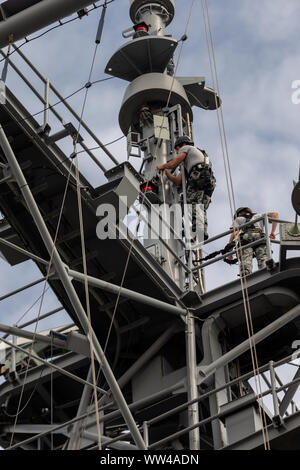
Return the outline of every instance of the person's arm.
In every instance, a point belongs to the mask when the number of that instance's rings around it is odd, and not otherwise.
[[[229,241],[229,243],[232,243],[238,234],[238,231],[234,231],[231,235]]]
[[[274,222],[273,220],[272,224],[272,228],[270,236],[271,239],[275,239],[276,237],[276,228],[278,224],[278,222]],[[267,213],[268,217],[278,219],[279,217],[279,216],[278,212],[269,212]]]
[[[182,172],[179,173],[179,175],[175,176],[172,174],[167,170],[166,169],[165,173],[167,176],[175,185],[180,186],[181,186],[182,182]]]
[[[234,231],[231,235],[229,240],[229,244],[231,244],[235,239],[238,234],[238,231]],[[234,259],[233,258],[233,255],[226,257],[230,260]],[[232,247],[230,251],[234,250],[233,249]]]
[[[158,170],[173,169],[177,168],[182,162],[186,157],[187,153],[183,152],[182,152],[170,161],[167,163],[160,165],[156,166]]]

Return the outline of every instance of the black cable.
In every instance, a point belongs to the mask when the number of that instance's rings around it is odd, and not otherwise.
[[[1,58],[0,63],[4,61],[18,50],[22,48],[25,45],[35,40],[40,38],[53,30],[66,25],[74,21],[82,19],[81,15],[73,18],[64,22],[60,21],[58,25],[53,26],[47,30],[40,34],[34,37],[29,39],[25,38],[25,41],[17,47],[16,46],[12,52],[2,59]],[[99,8],[109,4],[115,1],[116,0],[110,0],[100,5],[95,5],[91,8],[87,10],[86,15],[87,15],[91,12]]]
[[[2,410],[5,415],[10,418],[16,418],[16,416],[19,416],[26,408],[30,402],[37,389],[40,384],[40,380],[44,371],[45,367],[45,364],[44,364],[39,377],[38,378],[32,391],[28,399],[22,409],[18,411],[18,412],[14,414],[8,413],[5,407],[2,407]]]
[[[93,84],[102,82],[114,79],[116,77],[109,77],[107,78],[98,80],[94,82],[89,82],[72,93],[66,97],[58,101],[52,105],[50,105],[42,110],[38,112],[32,114],[18,121],[13,121],[17,124],[19,124],[28,120],[38,115],[43,113],[46,110],[50,110],[59,104],[63,103],[84,89],[87,88],[91,87]],[[10,124],[8,124],[1,127],[4,129]]]
[[[124,135],[108,143],[104,144],[105,147],[109,146],[123,139],[124,138],[126,137]],[[76,152],[76,155],[89,151],[95,150],[103,147],[100,146],[98,146],[84,150],[82,150],[78,152]],[[72,155],[73,157],[73,154]]]

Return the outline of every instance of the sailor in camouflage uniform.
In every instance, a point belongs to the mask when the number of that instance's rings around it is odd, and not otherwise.
[[[179,187],[182,183],[182,175],[181,171],[176,177],[167,170],[170,169],[175,169],[183,162],[185,172],[187,204],[192,204],[192,230],[195,235],[197,228],[202,227],[202,233],[204,227],[204,239],[208,239],[207,228],[207,216],[206,212],[211,201],[211,197],[215,187],[216,181],[214,177],[208,157],[205,151],[197,148],[188,136],[178,137],[175,143],[175,149],[178,155],[166,164],[158,165],[157,169],[161,171],[165,170],[167,177]],[[203,211],[200,210],[200,205],[203,205]]]
[[[247,275],[252,273],[253,255],[257,258],[258,269],[265,269],[267,257],[266,250],[266,246],[263,220],[255,221],[263,215],[261,214],[254,214],[250,208],[242,207],[235,212],[233,227],[237,229],[242,225],[248,222],[254,222],[249,226],[245,227],[239,231],[232,232],[229,243],[231,243],[236,240],[239,232],[242,246],[255,241],[261,239],[262,243],[253,247],[246,247],[242,249],[240,271],[241,275]],[[270,236],[271,240],[276,238],[275,233],[277,222],[272,222],[272,230]],[[278,218],[278,212],[269,212],[267,215],[272,218]],[[228,258],[232,260],[232,257]]]

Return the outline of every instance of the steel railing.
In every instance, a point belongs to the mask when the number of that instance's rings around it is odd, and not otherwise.
[[[44,126],[49,123],[49,112],[64,126],[66,123],[65,119],[56,110],[50,102],[49,95],[51,90],[58,99],[59,103],[67,109],[75,119],[78,128],[79,122],[81,127],[85,129],[91,139],[96,143],[98,147],[102,149],[113,163],[114,165],[118,165],[120,163],[116,159],[89,127],[86,123],[76,112],[54,86],[49,79],[43,76],[40,72],[24,54],[13,44],[14,49],[21,58],[29,67],[43,84],[43,96],[35,87],[14,62],[10,57],[8,57],[1,49],[0,52],[3,58],[6,58],[9,64],[12,68],[34,94],[42,104],[44,108],[43,117],[44,115]],[[80,139],[78,143],[100,169],[103,173],[108,169],[101,163],[93,152],[89,149],[86,146]]]

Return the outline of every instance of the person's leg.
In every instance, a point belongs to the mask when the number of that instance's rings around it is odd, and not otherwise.
[[[187,202],[190,206],[191,217],[192,221],[192,226],[193,238],[196,236],[199,242],[203,241],[205,229],[206,214],[203,205],[203,191],[200,191],[194,188],[189,186],[187,190]]]
[[[258,269],[264,269],[266,266],[267,255],[266,250],[266,245],[259,245],[255,250],[256,257],[258,266]]]
[[[209,238],[208,233],[207,213],[207,210],[209,206],[211,201],[211,197],[207,195],[204,195],[203,197],[202,204],[203,202],[204,220],[204,239],[208,239]]]
[[[250,248],[246,248],[242,249],[241,261],[240,272],[242,276],[245,275],[251,274],[252,272],[253,251],[253,250],[250,246]]]

